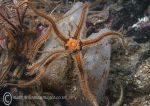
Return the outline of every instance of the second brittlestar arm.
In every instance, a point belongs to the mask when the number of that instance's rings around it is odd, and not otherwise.
[[[37,11],[31,3],[28,3],[30,7],[35,13],[44,18],[50,22],[52,26],[54,31],[60,40],[64,42],[67,42],[68,39],[59,31],[57,26],[54,20],[49,16],[48,16],[45,14],[41,12],[40,13],[38,9]]]
[[[8,17],[5,17],[0,11],[0,17],[7,22],[10,26],[16,30],[17,30],[17,27],[11,22],[9,22],[11,21],[6,18]],[[4,8],[0,7],[1,10]]]
[[[73,36],[76,40],[80,35],[81,30],[85,22],[85,19],[86,15],[89,5],[90,4],[86,3],[83,5],[83,7],[79,21],[79,22],[77,26],[77,28],[74,34],[73,35]]]
[[[31,56],[29,57],[31,60],[34,59],[35,54],[36,56],[37,51],[42,44],[47,41],[50,35],[51,31],[51,26],[49,26],[47,30],[44,34],[40,35],[40,36],[32,45],[31,50],[29,55]]]
[[[82,40],[83,47],[84,46],[95,44],[101,40],[106,37],[111,36],[113,35],[114,37],[114,35],[120,37],[123,44],[124,45],[125,44],[123,38],[122,34],[121,34],[117,32],[109,31],[111,32],[106,32],[101,34],[98,36],[94,38],[89,38],[91,39],[88,38],[84,40]]]
[[[39,66],[40,68],[43,64],[44,66],[44,64],[52,54],[62,53],[66,50],[63,48],[59,48],[55,50],[54,50],[47,55],[42,57],[34,63],[33,64],[28,66],[27,68],[28,72],[35,71],[33,70],[39,69]]]
[[[96,100],[96,99],[93,94],[92,94],[88,85],[87,79],[87,75],[86,72],[84,72],[83,68],[82,57],[81,53],[77,53],[77,55],[76,53],[74,58],[76,63],[77,69],[78,67],[78,72],[77,73],[79,78],[80,86],[85,97],[87,97],[92,104],[94,106],[99,106]]]
[[[39,73],[38,74],[33,80],[29,81],[20,81],[16,84],[10,83],[5,83],[5,85],[15,86],[22,87],[30,86],[34,84],[38,81],[41,80],[41,79],[45,73],[50,63],[62,55],[64,52],[65,54],[65,50],[63,53],[62,49],[61,51],[58,52],[57,50],[56,52],[49,55],[47,59],[47,61],[46,59],[44,64],[43,62],[44,66],[43,64],[39,69]]]

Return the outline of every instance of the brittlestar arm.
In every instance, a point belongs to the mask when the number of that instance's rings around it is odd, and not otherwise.
[[[47,41],[50,35],[51,31],[51,26],[49,26],[46,32],[42,35],[40,35],[40,37],[32,44],[31,51],[29,55],[30,55],[30,58],[31,60],[34,59],[35,54],[36,56],[37,51],[39,48],[39,46],[40,48],[42,44]]]
[[[43,64],[44,66],[44,64],[52,54],[62,53],[66,50],[64,48],[60,48],[55,50],[54,50],[47,55],[39,59],[38,61],[27,67],[27,69],[29,73],[37,69],[39,69],[39,66],[40,68]]]
[[[26,4],[26,8],[27,8],[27,1],[26,0],[24,1],[20,3],[21,2],[17,3],[14,3],[15,7],[18,17],[18,19],[20,23],[21,26],[22,24],[22,18],[24,18],[20,16],[19,8],[25,4]],[[26,9],[25,9],[23,13],[24,14],[25,11],[26,13]],[[21,15],[23,16],[25,15]]]
[[[21,23],[22,25],[21,20],[20,13],[18,9],[19,8],[15,8],[17,13],[18,20],[21,26]]]
[[[27,10],[28,7],[27,3],[28,5],[28,0],[27,0],[23,1],[23,2],[18,4],[16,7],[17,8],[19,8],[25,4],[26,4],[25,7],[25,8],[22,14],[21,18],[21,22],[23,22],[25,14]]]
[[[15,8],[19,8],[25,4],[28,4],[28,0],[26,0],[22,2],[17,4]]]
[[[46,61],[47,62],[43,64],[46,64],[40,67],[38,75],[32,80],[30,81],[19,81],[17,84],[9,83],[6,82],[5,85],[13,86],[17,86],[22,88],[25,87],[30,86],[34,84],[38,81],[41,80],[41,79],[44,75],[47,69],[47,68],[51,62],[55,60],[56,59],[61,56],[62,52],[63,51],[56,53],[52,53],[51,56],[50,54]]]
[[[66,43],[68,40],[69,39],[65,37],[59,30],[55,22],[51,17],[46,15],[46,14],[43,13],[38,10],[37,10],[32,6],[33,5],[29,3],[30,8],[37,14],[42,17],[49,21],[50,22],[52,26],[54,31],[60,40]]]
[[[6,35],[10,40],[12,43],[16,45],[17,42],[16,41],[12,33],[9,29],[6,28],[6,32],[5,30]]]
[[[9,65],[8,63],[6,67],[5,65],[5,70],[3,70],[3,74],[1,70],[0,79],[0,87],[2,85],[5,79],[8,74],[9,70],[10,70],[13,63],[13,61],[11,60],[9,60]]]
[[[77,28],[74,34],[73,35],[73,36],[76,40],[80,35],[80,32],[85,22],[85,21],[87,10],[89,6],[88,2],[87,4],[86,2],[83,6],[83,7],[79,21],[78,26],[77,24]]]
[[[99,37],[89,39],[89,38],[82,40],[82,42],[83,46],[92,45],[90,44],[95,44],[104,38],[108,36],[110,36],[114,35],[120,37],[122,41],[123,45],[125,44],[123,38],[123,37],[120,33],[116,32],[109,31],[111,32],[106,32],[98,36]]]
[[[0,17],[5,21],[13,28],[17,31],[17,27],[8,19],[0,12]]]
[[[46,67],[45,69],[44,67],[40,69],[39,72],[39,73],[33,80],[29,81],[21,81],[23,80],[19,81],[17,82],[19,83],[14,84],[16,83],[10,83],[8,82],[4,83],[4,85],[13,86],[21,87],[22,88],[33,85],[34,84],[40,80],[46,71]]]
[[[82,57],[81,53],[77,53],[76,55],[75,53],[75,58],[74,58],[77,65],[78,71],[77,73],[79,78],[80,86],[85,97],[87,97],[92,104],[94,106],[99,106],[96,100],[96,99],[93,94],[92,94],[88,85],[87,79],[87,75],[86,72],[84,72],[83,68]]]

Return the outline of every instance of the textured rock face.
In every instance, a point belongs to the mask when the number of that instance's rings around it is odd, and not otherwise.
[[[130,38],[125,38],[127,42],[128,54],[129,55],[123,55],[123,49],[120,49],[120,46],[117,44],[113,44],[112,48],[111,67],[111,72],[109,77],[118,78],[118,80],[122,80],[122,82],[124,85],[125,91],[123,92],[128,92],[124,94],[124,105],[122,106],[150,106],[145,104],[149,104],[149,92],[150,92],[148,88],[150,85],[149,80],[149,70],[150,72],[149,65],[149,52],[150,48],[149,47],[150,43],[148,42],[143,44],[139,44],[134,41]]]
[[[148,91],[147,91],[146,90],[150,85],[150,81],[149,83],[150,79],[150,58],[146,59],[143,63],[143,64],[140,65],[137,69],[137,71],[135,75],[134,74],[136,84],[138,87],[139,88],[145,90],[145,91],[146,92],[150,92]]]

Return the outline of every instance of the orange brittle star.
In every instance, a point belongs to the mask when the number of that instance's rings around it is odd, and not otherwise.
[[[40,74],[36,76],[37,77],[33,80],[22,84],[23,83],[14,84],[6,83],[9,85],[20,86],[18,87],[30,85],[36,82],[41,79],[44,74],[46,70],[46,69],[51,62],[63,54],[71,55],[73,58],[76,64],[77,69],[78,68],[77,72],[79,79],[81,89],[85,97],[87,97],[90,102],[91,102],[93,106],[99,106],[96,99],[89,89],[87,78],[87,74],[84,70],[83,65],[82,55],[81,51],[86,47],[90,45],[98,43],[100,41],[107,36],[116,35],[120,37],[123,36],[119,33],[115,32],[112,31],[103,33],[104,34],[99,35],[95,38],[91,38],[90,40],[89,38],[83,39],[79,39],[81,30],[82,29],[85,21],[86,15],[86,13],[89,7],[89,4],[87,3],[83,4],[81,15],[75,31],[72,37],[67,37],[62,34],[58,28],[56,23],[53,19],[53,18],[37,10],[29,3],[29,5],[34,12],[38,15],[44,18],[49,21],[53,29],[54,33],[56,33],[56,34],[60,41],[62,41],[64,45],[64,48],[59,49],[52,53],[48,53],[50,54],[44,58],[36,63],[29,67],[28,68],[28,69],[34,71],[32,70],[38,69]]]

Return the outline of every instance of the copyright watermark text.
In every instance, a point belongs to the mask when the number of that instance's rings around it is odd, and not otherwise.
[[[30,96],[32,95],[24,96],[12,96],[10,92],[5,92],[7,93],[4,93],[3,97],[3,101],[4,105],[9,106],[12,102],[12,100],[27,100],[40,99],[50,100],[59,99],[65,99],[68,97],[66,96]]]

